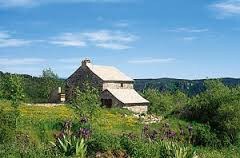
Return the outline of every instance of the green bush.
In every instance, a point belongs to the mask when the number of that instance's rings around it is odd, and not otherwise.
[[[217,135],[213,132],[211,130],[210,126],[205,125],[197,123],[194,123],[193,126],[192,138],[191,139],[193,140],[191,140],[193,145],[201,146],[205,146],[218,147],[220,146],[220,142],[218,138],[217,139]]]
[[[113,151],[121,149],[120,140],[120,138],[116,136],[111,135],[106,133],[98,132],[95,131],[92,136],[90,140],[87,143],[88,149],[87,149],[89,154],[91,154],[91,155],[97,152]]]
[[[89,83],[85,83],[83,89],[81,89],[78,87],[75,89],[74,96],[71,101],[71,104],[74,109],[82,116],[85,116],[91,119],[96,118],[97,113],[98,113],[100,105],[101,105],[100,100],[100,94],[98,90],[90,85]],[[92,116],[96,116],[94,117]]]
[[[237,142],[238,136],[240,129],[240,88],[231,88],[224,86],[220,81],[210,80],[205,82],[206,91],[197,96],[192,99],[190,103],[182,112],[182,116],[189,120],[194,121],[205,124],[208,124],[217,136],[219,140],[221,140],[222,145],[228,145],[233,144]]]
[[[12,110],[7,111],[0,108],[0,144],[5,143],[13,142],[15,137],[15,122],[16,116]]]
[[[176,93],[163,92],[163,93],[157,90],[151,89],[146,89],[148,90],[144,91],[144,97],[150,101],[150,106],[149,104],[148,112],[151,113],[161,115],[167,115],[172,113],[173,112],[178,111],[187,104],[188,100],[188,97],[183,93],[179,91],[174,92]]]
[[[131,157],[136,158],[144,158],[151,157],[153,158],[162,157],[162,150],[161,146],[157,145],[159,144],[155,142],[144,142],[144,141],[140,139],[132,140],[125,136],[122,136],[120,142],[122,147]]]
[[[136,158],[144,158],[148,157],[155,158],[197,158],[196,152],[190,147],[186,147],[172,142],[160,141],[145,141],[140,139],[136,139],[132,140],[125,136],[121,137],[121,145],[122,147],[131,157]]]

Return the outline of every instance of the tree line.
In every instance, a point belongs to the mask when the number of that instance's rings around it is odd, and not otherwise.
[[[28,75],[24,75],[5,73],[0,72],[0,98],[9,100],[9,94],[11,89],[13,85],[16,86],[21,87],[21,91],[18,92],[25,96],[22,96],[24,102],[33,103],[45,103],[49,101],[49,98],[51,94],[51,92],[59,87],[63,87],[64,88],[65,81],[64,80],[59,78],[57,74],[56,74],[49,68],[50,69],[45,69],[42,71],[42,75],[39,77],[35,77]]]

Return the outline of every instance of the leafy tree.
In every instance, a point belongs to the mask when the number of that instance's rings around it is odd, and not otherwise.
[[[42,73],[42,77],[45,78],[58,79],[58,75],[54,73],[52,69],[50,68],[46,69],[44,69]]]
[[[12,102],[12,105],[16,110],[20,104],[20,103],[24,98],[24,90],[22,86],[22,78],[16,75],[7,75],[2,79],[1,90],[2,90],[1,94],[2,98],[9,100]]]
[[[74,95],[74,97],[72,101],[71,102],[74,108],[78,110],[79,111],[81,115],[89,115],[87,116],[91,119],[93,118],[92,116],[99,110],[97,109],[101,106],[99,92],[96,88],[92,87],[88,82],[86,83],[85,83],[82,89],[78,88],[76,88]]]
[[[52,91],[56,89],[57,89],[58,86],[61,86],[61,84],[57,74],[55,74],[50,68],[48,69],[43,70],[41,78],[42,79],[41,88],[41,92],[42,98],[44,98],[46,102],[47,102],[50,96]]]

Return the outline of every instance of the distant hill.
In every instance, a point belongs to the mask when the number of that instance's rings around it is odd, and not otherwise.
[[[135,83],[134,86],[137,91],[142,91],[145,89],[150,88],[157,89],[163,92],[166,91],[175,92],[173,91],[179,90],[191,96],[198,94],[204,90],[204,81],[207,79],[195,80],[178,79],[170,78],[161,78],[157,79],[135,79]],[[219,80],[223,82],[226,85],[231,87],[240,86],[240,79],[232,78],[220,78]]]

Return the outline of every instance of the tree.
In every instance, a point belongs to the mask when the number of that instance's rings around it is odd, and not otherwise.
[[[20,103],[24,98],[24,90],[22,84],[22,78],[17,75],[11,75],[9,74],[4,77],[3,77],[1,86],[2,94],[2,98],[9,100],[12,102],[12,105],[16,110],[20,104]]]
[[[99,91],[95,88],[91,86],[88,82],[86,82],[83,87],[82,89],[76,88],[74,95],[74,97],[71,103],[75,109],[77,109],[81,115],[86,116],[86,115],[92,119],[92,117],[98,110],[98,106],[99,108],[101,104],[100,101]]]
[[[51,68],[47,68],[49,69],[44,69],[42,72],[42,77],[45,78],[58,79],[58,75],[53,72]]]
[[[41,80],[42,78],[41,89],[42,98],[45,98],[45,102],[48,102],[50,96],[53,90],[57,89],[57,87],[62,85],[62,82],[61,84],[57,74],[55,74],[49,67],[48,69],[44,69],[42,73]]]

